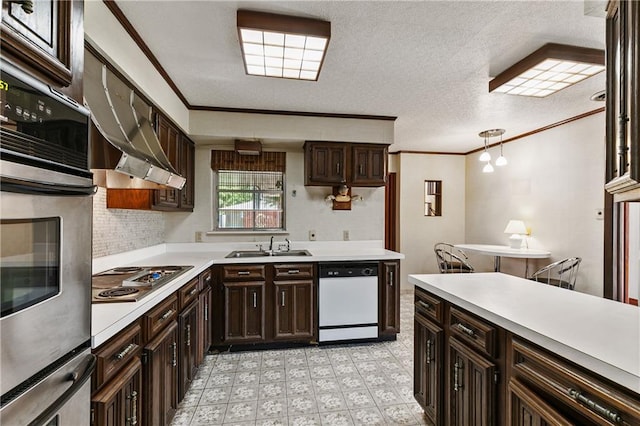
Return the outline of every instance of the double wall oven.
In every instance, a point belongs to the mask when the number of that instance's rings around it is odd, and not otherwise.
[[[90,378],[95,362],[90,348],[92,196],[95,192],[88,163],[88,111],[76,102],[4,61],[0,65],[0,289],[1,302],[0,323],[0,386],[1,392],[0,423],[4,425],[87,425],[90,421]]]

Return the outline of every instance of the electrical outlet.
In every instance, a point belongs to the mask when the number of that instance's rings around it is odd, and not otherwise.
[[[345,241],[349,241],[349,230],[343,230],[343,240]]]
[[[316,239],[316,234],[315,230],[309,230],[309,240],[311,241],[315,241]]]
[[[202,242],[203,232],[197,231],[195,234],[195,242]]]

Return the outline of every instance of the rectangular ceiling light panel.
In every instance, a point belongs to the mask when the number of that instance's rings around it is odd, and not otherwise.
[[[489,82],[489,92],[505,93],[515,95],[538,97],[545,97],[594,75],[604,70],[604,51],[600,50],[556,44],[547,44],[535,52],[501,73]]]
[[[312,19],[243,10],[237,10],[237,24],[239,37],[246,73],[252,75],[316,81],[323,63],[331,33],[330,22]]]

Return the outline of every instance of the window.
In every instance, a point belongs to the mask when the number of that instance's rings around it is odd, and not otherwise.
[[[282,152],[262,152],[258,155],[243,155],[234,151],[212,150],[211,155],[211,166],[214,173],[214,217],[215,229],[221,231],[233,230],[238,231],[272,231],[285,230],[285,182],[286,154]]]
[[[241,230],[284,230],[284,174],[279,172],[224,171],[220,169],[217,174],[217,229],[222,230],[228,229]]]

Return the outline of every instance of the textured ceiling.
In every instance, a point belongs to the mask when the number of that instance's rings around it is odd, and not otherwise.
[[[329,1],[275,2],[267,1],[119,1],[118,4],[191,105],[293,111],[396,116],[394,150],[465,152],[482,146],[478,131],[491,128],[506,128],[506,139],[604,106],[588,99],[593,93],[605,89],[604,72],[544,99],[488,93],[488,83],[494,76],[548,42],[604,49],[605,19],[596,12],[602,2],[585,4],[581,1],[470,1],[375,2]],[[239,8],[323,19],[332,22],[332,35],[324,65],[317,82],[299,81],[250,76],[244,73],[235,24],[235,13]]]

